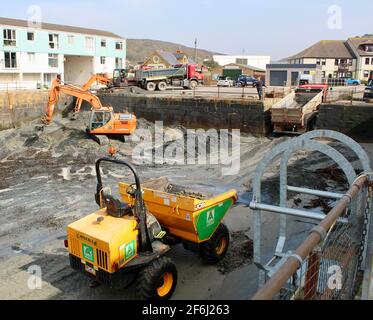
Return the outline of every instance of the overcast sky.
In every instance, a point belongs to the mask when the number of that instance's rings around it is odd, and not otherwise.
[[[31,15],[27,12],[30,6],[37,5],[42,9],[42,17],[44,22],[102,29],[116,33],[126,38],[139,38],[154,39],[174,42],[194,47],[194,38],[198,38],[198,46],[203,49],[230,54],[248,54],[271,55],[274,60],[294,54],[322,39],[345,39],[350,36],[362,35],[366,33],[373,33],[372,15],[373,0],[317,0],[307,1],[285,0],[163,0],[110,0],[90,1],[86,0],[30,1],[26,0],[8,1],[0,0],[1,6],[0,16],[12,18],[26,19]],[[329,28],[329,21],[335,22],[332,26],[340,26],[339,20],[334,20],[334,13],[328,13],[328,8],[338,5],[342,10],[341,28]]]

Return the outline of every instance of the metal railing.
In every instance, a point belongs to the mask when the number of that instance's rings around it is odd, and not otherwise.
[[[12,82],[0,82],[0,91],[4,91],[23,90],[33,90],[40,89],[43,87],[42,86],[39,82],[31,81],[14,81]]]
[[[372,189],[372,174],[368,157],[363,149],[351,139],[339,133],[325,130],[312,132],[285,143],[273,149],[262,161],[258,167],[254,182],[254,196],[250,206],[254,211],[255,220],[254,225],[254,261],[260,270],[259,285],[260,289],[252,299],[257,300],[283,299],[288,300],[309,300],[354,299],[360,290],[362,299],[368,299],[372,285],[372,259],[373,229],[371,220],[373,204]],[[345,174],[350,186],[349,190],[345,193],[337,193],[328,191],[312,190],[301,187],[288,186],[286,166],[293,152],[305,149],[309,149],[323,153],[333,159]],[[261,203],[261,180],[266,168],[278,155],[282,155],[280,170],[280,207]],[[263,263],[262,253],[261,218],[263,212],[277,213],[281,215],[278,241],[274,256],[268,263]],[[333,199],[338,201],[326,216],[318,212],[287,208],[287,191]],[[314,219],[322,221],[311,229],[309,235],[301,243],[295,251],[283,252],[287,241],[287,220],[289,216],[295,216],[299,219]],[[357,155],[361,163],[364,173],[356,177],[355,170],[347,160],[335,149],[318,141],[321,138],[332,139],[345,144]]]

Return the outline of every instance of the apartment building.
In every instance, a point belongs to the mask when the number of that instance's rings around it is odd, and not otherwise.
[[[322,79],[337,79],[354,77],[357,65],[357,58],[352,52],[346,44],[346,41],[338,40],[324,40],[317,43],[297,54],[286,59],[291,64],[311,64],[321,66]]]
[[[101,73],[111,74],[115,68],[124,68],[126,59],[126,40],[119,36],[107,31],[44,23],[38,28],[30,28],[28,22],[29,21],[5,18],[0,18],[0,88],[9,87],[16,87],[35,88],[45,85],[49,85],[54,78],[60,73],[64,82],[80,85],[84,83],[92,74]]]

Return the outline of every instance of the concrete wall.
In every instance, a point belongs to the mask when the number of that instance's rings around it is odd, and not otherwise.
[[[6,129],[14,126],[18,126],[22,123],[39,118],[44,114],[48,99],[49,93],[48,91],[38,91],[0,91],[0,129]],[[63,110],[66,104],[70,104],[72,102],[72,98],[62,94],[60,97],[57,110]]]
[[[118,94],[112,94],[108,95],[100,95],[100,99],[104,105],[112,105],[116,111],[121,111],[127,106],[131,112],[135,112],[138,118],[144,118],[149,121],[163,121],[165,125],[171,125],[180,124],[190,128],[196,129],[201,128],[206,129],[210,128],[221,129],[239,129],[243,132],[260,135],[264,135],[270,132],[270,113],[264,110],[263,103],[258,101],[250,101],[242,102],[238,101],[193,99],[176,99],[149,97],[135,97]]]
[[[317,129],[325,129],[338,131],[347,135],[359,141],[367,141],[373,139],[373,104],[361,103],[353,105],[333,103],[334,104],[324,104],[321,106],[319,115],[317,121]]]

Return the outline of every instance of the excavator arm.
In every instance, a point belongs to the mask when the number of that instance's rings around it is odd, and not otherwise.
[[[59,96],[62,93],[75,97],[79,100],[86,101],[92,105],[92,109],[103,109],[101,102],[98,97],[91,93],[80,88],[74,86],[68,85],[61,85],[61,80],[57,78],[53,81],[49,96],[45,115],[42,118],[42,122],[47,125],[51,123],[55,107],[57,105]]]
[[[110,79],[105,75],[96,74],[96,75],[91,76],[91,78],[83,85],[82,90],[85,91],[89,90],[94,83],[97,82],[104,84],[109,85],[112,83],[112,79]],[[77,115],[80,111],[83,100],[83,99],[78,98],[76,101],[76,102],[74,110],[74,115]]]

